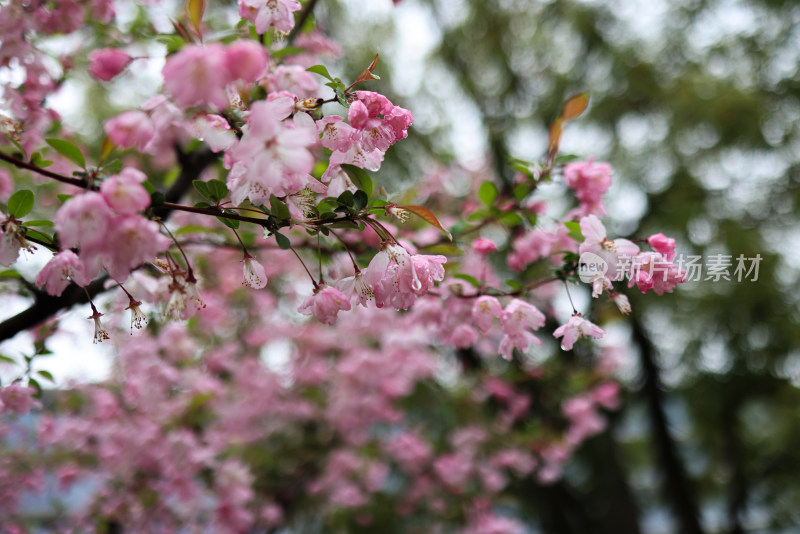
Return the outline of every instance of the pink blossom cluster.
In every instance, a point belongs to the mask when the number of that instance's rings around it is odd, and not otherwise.
[[[344,122],[344,118],[339,116],[328,116],[317,122],[317,129],[321,137],[322,146],[332,151],[329,168],[323,179],[328,180],[334,178],[340,164],[351,164],[368,170],[377,170],[383,160],[386,150],[396,142],[407,137],[408,129],[413,121],[413,116],[410,111],[394,105],[385,96],[369,91],[357,91],[355,100],[351,102],[348,112],[348,122]]]
[[[125,168],[117,175],[109,177],[101,185],[99,192],[89,191],[68,199],[55,215],[55,227],[58,233],[62,251],[55,255],[37,276],[37,284],[44,286],[50,295],[60,295],[66,287],[69,279],[84,286],[104,268],[116,281],[125,282],[131,271],[143,263],[150,261],[170,246],[170,240],[159,232],[158,224],[138,214],[150,206],[150,196],[142,184],[147,178],[142,172],[132,168]],[[77,254],[71,251],[72,247],[80,250]]]
[[[228,86],[238,80],[249,83],[254,82],[263,75],[267,64],[267,50],[253,40],[238,40],[228,45],[210,43],[204,46],[188,45],[168,58],[163,69],[164,85],[165,91],[172,96],[176,104],[184,109],[192,106],[209,107],[216,110],[223,110],[229,106],[230,98],[227,92]]]
[[[606,209],[602,199],[603,195],[607,192],[611,184],[611,165],[607,163],[596,163],[591,159],[585,162],[573,162],[565,165],[563,172],[566,185],[575,191],[575,195],[581,205],[573,214],[581,217],[592,215],[602,216],[606,215]]]
[[[675,258],[675,241],[659,234],[649,237],[648,242],[656,252],[641,251],[635,243],[625,239],[608,240],[606,228],[594,214],[581,219],[580,226],[584,239],[579,248],[582,259],[587,254],[602,259],[607,266],[607,270],[595,274],[590,281],[594,298],[606,291],[613,293],[613,282],[628,278],[628,287],[637,286],[644,294],[653,289],[658,295],[672,292],[675,286],[686,281],[686,273],[671,261]],[[620,300],[617,296],[616,302],[624,312],[630,311],[626,299]]]

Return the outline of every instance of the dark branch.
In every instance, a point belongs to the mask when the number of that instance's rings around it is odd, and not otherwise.
[[[650,419],[652,436],[659,458],[664,482],[662,489],[665,499],[673,509],[680,526],[678,531],[682,534],[703,534],[699,519],[699,512],[691,482],[679,454],[677,445],[670,433],[664,406],[665,398],[660,376],[660,371],[655,360],[655,348],[639,320],[632,321],[633,336],[640,349],[640,358],[645,380],[642,389]]]

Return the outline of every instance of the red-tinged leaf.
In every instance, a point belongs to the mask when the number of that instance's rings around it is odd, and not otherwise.
[[[195,29],[198,35],[201,35],[200,28],[205,8],[205,0],[187,0],[185,6],[186,12],[190,21]]]
[[[194,43],[195,39],[193,38],[188,30],[182,22],[170,19],[173,26],[176,32],[185,42],[190,43]]]
[[[372,73],[377,64],[379,56],[377,53],[370,66],[361,73],[354,84],[366,81],[375,80],[380,80],[379,76]]]
[[[551,124],[549,132],[548,151],[548,156],[550,159],[554,158],[556,153],[557,153],[560,140],[563,130],[563,122],[561,118],[559,118]]]
[[[412,205],[410,206],[397,206],[397,207],[411,212],[424,220],[444,233],[452,242],[452,235],[441,224],[433,213],[427,208],[423,206]]]
[[[112,152],[115,147],[114,143],[109,137],[105,137],[102,145],[102,149],[100,161],[100,166],[104,162],[108,155]]]
[[[567,99],[564,104],[561,115],[561,118],[565,121],[571,120],[578,117],[584,112],[588,105],[589,97],[589,93],[585,92],[571,96]]]

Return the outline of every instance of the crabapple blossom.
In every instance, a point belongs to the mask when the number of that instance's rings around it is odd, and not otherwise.
[[[22,232],[22,228],[18,221],[13,217],[7,217],[3,223],[3,230],[0,236],[0,265],[9,266],[17,260],[20,250],[33,251],[33,247],[25,238]],[[4,216],[0,211],[0,219]]]
[[[0,413],[5,412],[11,412],[17,415],[26,415],[32,408],[42,406],[34,397],[36,390],[32,387],[24,386],[17,382],[0,388]]]
[[[628,287],[636,286],[642,293],[646,293],[652,289],[659,296],[665,293],[672,293],[675,286],[686,281],[687,277],[686,272],[667,260],[662,254],[654,252],[643,252],[633,258],[631,269],[632,273],[628,282]]]
[[[671,262],[675,259],[676,253],[676,244],[674,239],[666,237],[662,232],[649,237],[647,241],[650,246],[657,252],[665,256],[666,261]]]
[[[541,345],[541,340],[530,332],[542,327],[545,322],[545,316],[533,305],[518,299],[513,299],[505,308],[501,316],[502,327],[504,336],[501,342],[499,351],[505,359],[511,359],[513,347],[523,352],[527,351],[531,343]]]
[[[110,139],[117,145],[121,147],[135,147],[142,153],[155,135],[156,131],[154,124],[148,115],[142,111],[136,110],[126,111],[105,122],[104,126],[104,130]]]
[[[584,162],[576,162],[568,163],[564,168],[565,183],[575,191],[575,195],[581,204],[576,213],[580,216],[592,215],[606,215],[606,209],[601,199],[610,187],[612,167],[607,163],[596,163],[592,160]]]
[[[89,61],[88,72],[95,78],[102,81],[109,81],[115,77],[127,67],[133,59],[132,57],[122,50],[114,48],[106,48],[93,51],[89,56]]]
[[[55,296],[60,296],[72,280],[79,286],[84,286],[90,283],[91,279],[86,275],[84,267],[79,258],[75,253],[70,250],[63,250],[53,256],[49,262],[45,265],[36,277],[36,282],[40,287],[44,286],[48,294]]]
[[[268,55],[266,49],[257,42],[250,40],[238,40],[226,46],[224,51],[227,68],[232,79],[237,79],[247,82],[255,82],[262,76],[266,68],[268,60]]]
[[[287,33],[291,31],[294,25],[294,18],[292,13],[301,9],[302,6],[298,0],[239,0],[239,15],[243,18],[253,22],[257,32],[263,34],[271,27],[275,27],[277,31]]]
[[[230,103],[225,91],[226,85],[233,81],[228,67],[229,59],[225,46],[217,43],[211,43],[205,46],[187,45],[178,52],[168,58],[163,69],[164,85],[165,91],[172,96],[176,104],[182,108],[187,108],[193,106],[208,106],[216,110],[225,109]]]
[[[561,347],[564,350],[571,350],[577,340],[581,337],[588,337],[599,338],[606,334],[604,330],[584,318],[582,314],[576,312],[569,318],[568,322],[558,328],[554,332],[554,337],[558,338],[562,338]]]
[[[476,326],[485,334],[490,330],[493,319],[501,317],[503,313],[502,304],[494,297],[484,295],[476,299],[471,312],[472,319]]]
[[[243,266],[243,279],[242,284],[255,289],[261,289],[265,287],[268,281],[263,265],[254,257],[246,252],[245,252],[242,260]]]
[[[314,179],[310,175],[315,160],[308,149],[316,143],[316,135],[307,129],[295,127],[292,121],[282,121],[291,114],[294,106],[293,101],[285,96],[271,101],[260,101],[252,104],[248,126],[241,140],[229,150],[230,158],[234,163],[228,178],[232,201],[238,204],[247,199],[256,204],[267,202],[272,194],[281,197],[298,192]]]
[[[350,300],[340,291],[334,287],[322,283],[315,289],[314,293],[305,300],[297,310],[304,315],[312,315],[322,322],[329,325],[333,325],[336,321],[339,311],[349,311],[351,308]]]
[[[128,215],[145,210],[150,204],[151,200],[150,195],[141,184],[147,179],[143,172],[133,168],[125,168],[117,175],[109,177],[101,184],[100,192],[107,204],[119,214]]]
[[[487,255],[497,251],[497,245],[492,241],[486,238],[479,237],[473,241],[472,246],[474,251],[481,255]]]

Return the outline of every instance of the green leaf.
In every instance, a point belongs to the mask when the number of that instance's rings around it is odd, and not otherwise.
[[[66,157],[75,163],[80,167],[85,169],[86,165],[84,156],[78,147],[71,143],[60,139],[53,138],[49,138],[44,140],[60,154]]]
[[[579,222],[575,221],[570,221],[564,223],[568,231],[568,236],[582,243],[585,239],[582,233]]]
[[[290,218],[290,212],[286,204],[277,197],[275,195],[271,195],[270,200],[270,208],[273,215],[277,218],[282,220]]]
[[[520,214],[515,212],[509,212],[499,218],[498,222],[506,226],[515,226],[523,224],[524,220]]]
[[[122,169],[123,165],[122,161],[118,159],[115,159],[107,163],[102,166],[102,169],[110,175],[115,175],[119,173]]]
[[[63,194],[57,194],[57,197],[58,199],[62,204],[73,197],[73,195]]]
[[[466,281],[472,285],[477,288],[479,288],[481,284],[480,283],[477,279],[472,276],[466,274],[458,273],[459,274],[454,274],[453,277],[459,279]]]
[[[164,34],[156,36],[156,41],[160,43],[165,45],[167,49],[167,54],[172,54],[180,50],[186,43],[182,38],[176,35],[172,34]]]
[[[54,244],[54,239],[49,235],[26,227],[25,233],[26,237],[37,239],[46,243]]]
[[[238,229],[240,225],[240,221],[235,219],[231,219],[217,216],[219,217],[216,218],[225,225],[230,228],[235,229],[233,230]]]
[[[335,80],[330,74],[325,66],[321,65],[315,65],[306,69],[308,72],[312,72],[320,75],[326,78],[332,82],[335,82]]]
[[[344,89],[337,87],[335,90],[337,100],[339,104],[346,108],[350,108],[350,104],[348,101]]]
[[[54,222],[47,220],[34,220],[30,221],[26,221],[23,226],[30,227],[54,227]]]
[[[338,197],[337,200],[341,206],[350,207],[354,207],[355,203],[354,197],[352,192],[348,190],[344,190]]]
[[[270,57],[274,59],[276,63],[280,63],[280,60],[285,57],[291,55],[296,55],[300,54],[305,53],[305,50],[300,48],[287,46],[287,47],[280,49],[281,50],[270,51]]]
[[[371,200],[369,204],[370,207],[384,207],[390,204],[389,202],[383,199],[378,198],[374,198],[376,199]]]
[[[373,181],[367,172],[363,169],[354,165],[348,164],[341,164],[341,168],[346,172],[348,176],[358,188],[364,191],[368,196],[372,195],[373,189]]]
[[[493,182],[489,181],[484,181],[479,188],[478,193],[478,198],[485,206],[490,207],[493,205],[498,196],[498,188]]]
[[[199,233],[214,233],[218,230],[197,225],[186,225],[174,231],[174,235],[181,235]]]
[[[155,189],[151,182],[148,180],[144,182],[143,181],[142,185],[148,193],[152,195],[155,191]]]
[[[44,160],[42,156],[39,152],[36,152],[31,155],[30,163],[41,168],[45,168],[53,165],[53,161]]]
[[[206,181],[200,180],[193,180],[192,184],[201,196],[205,198],[214,201],[211,197],[211,193],[208,185]]]
[[[8,269],[1,272],[0,273],[0,279],[21,279],[22,277],[18,272],[12,269]]]
[[[353,196],[356,210],[360,210],[364,208],[367,204],[369,200],[367,195],[364,191],[359,189]]]
[[[37,391],[34,395],[35,398],[40,398],[42,394],[42,388],[38,381],[37,380],[33,378],[29,378],[28,383],[29,385],[35,387],[33,388]]]
[[[35,198],[33,192],[29,190],[20,190],[13,194],[8,201],[8,208],[9,214],[17,218],[21,218],[28,214],[33,207]]]
[[[13,359],[9,357],[4,355],[0,355],[0,362],[4,362],[16,364],[17,362]]]
[[[226,185],[223,181],[217,179],[213,179],[207,182],[207,186],[208,190],[212,196],[212,200],[215,202],[219,202],[225,198],[228,193],[228,189]]]
[[[524,286],[518,282],[514,280],[506,280],[505,283],[508,286],[513,290],[521,290]]]
[[[275,231],[274,236],[278,245],[281,249],[286,250],[291,247],[291,243],[289,239],[282,234]]]
[[[53,376],[49,371],[45,370],[40,370],[36,373],[40,376],[53,383],[55,383],[55,380]]]

